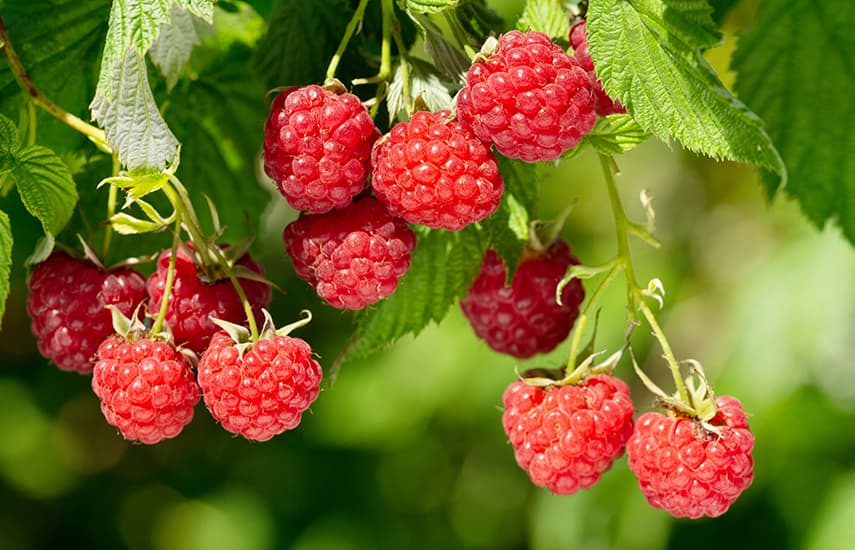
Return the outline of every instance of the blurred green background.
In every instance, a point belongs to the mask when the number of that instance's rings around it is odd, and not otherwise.
[[[442,323],[372,359],[345,365],[334,387],[325,389],[297,430],[255,445],[224,433],[199,405],[196,418],[178,438],[152,447],[127,444],[104,422],[87,377],[59,372],[38,356],[25,313],[23,281],[13,287],[0,342],[0,550],[59,547],[206,550],[429,548],[519,549],[800,548],[842,548],[855,537],[855,253],[832,227],[821,232],[808,225],[795,204],[781,197],[769,204],[751,168],[697,158],[652,140],[618,160],[622,173],[618,180],[627,210],[641,220],[639,193],[645,187],[655,198],[659,251],[632,243],[640,280],[660,277],[668,293],[661,317],[677,356],[701,360],[717,392],[740,397],[757,438],[755,481],[725,516],[714,520],[677,520],[648,506],[622,458],[594,489],[560,498],[532,486],[517,465],[501,428],[501,394],[520,368],[556,365],[567,356],[567,343],[551,354],[520,363],[492,352],[474,336],[456,306]],[[583,261],[592,265],[610,259],[615,247],[610,211],[595,155],[588,152],[543,175],[540,218],[555,217],[569,200],[578,200],[563,234]],[[311,342],[328,368],[347,336],[350,318],[318,303],[292,273],[283,253],[279,232],[292,214],[278,201],[267,212],[255,250],[271,276],[288,290],[274,301],[274,316],[286,322],[307,304],[315,310],[315,321],[297,334]],[[625,325],[623,284],[615,284],[604,298],[596,349],[616,349],[622,344]],[[750,2],[727,19],[725,44],[708,56],[729,85],[726,69],[737,29],[744,28],[753,12]],[[644,370],[669,389],[668,375],[644,327],[633,336]],[[653,403],[624,360],[616,373],[630,381],[639,411]],[[522,2],[492,2],[510,20]]]

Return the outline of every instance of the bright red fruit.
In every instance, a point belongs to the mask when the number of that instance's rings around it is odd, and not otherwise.
[[[498,169],[497,161],[490,149],[469,130],[451,119],[448,111],[431,112],[415,112],[410,120],[396,124],[387,136],[378,141],[374,151],[372,185],[375,193],[392,214],[409,222],[437,229],[459,230],[494,213],[498,207],[504,190],[504,184]]]
[[[256,441],[265,441],[300,424],[302,414],[318,396],[322,375],[320,365],[313,359],[311,348],[304,340],[287,336],[276,336],[270,339],[262,338],[241,354],[231,337],[226,332],[218,332],[212,339],[209,347],[200,359],[198,377],[206,405],[214,418],[228,431]]]
[[[119,336],[110,336],[99,345],[91,386],[101,402],[101,409],[108,423],[118,428],[126,439],[151,444],[177,436],[193,417],[193,409],[200,397],[199,389],[187,360],[169,344],[147,338],[131,341]]]
[[[393,293],[396,289],[399,278],[408,270],[411,262],[411,253],[416,245],[416,236],[403,221],[391,216],[376,199],[364,198],[344,209],[322,214],[304,214],[285,228],[283,239],[298,276],[307,281],[327,303],[340,309],[361,309]]]
[[[266,173],[277,182],[280,191],[294,209],[320,213],[347,206],[364,187],[370,171],[370,157],[372,145],[380,135],[370,115],[357,96],[350,93],[337,94],[315,84],[300,88],[290,88],[275,98],[265,126],[264,161]]]
[[[176,262],[176,269],[172,292],[167,306],[166,321],[172,333],[175,342],[199,354],[206,348],[212,335],[220,329],[210,320],[210,316],[226,321],[239,324],[246,324],[246,315],[236,290],[228,279],[205,281],[191,256],[184,248],[179,247]],[[146,284],[150,299],[148,309],[150,315],[157,316],[161,305],[171,254],[171,250],[164,250],[159,257],[156,270],[149,278]],[[262,321],[261,309],[267,307],[271,299],[270,285],[258,281],[242,278],[239,281],[258,322]],[[246,254],[235,265],[243,266],[260,275],[264,270]]]
[[[620,379],[606,375],[594,375],[577,384],[542,388],[528,385],[523,381],[515,381],[504,391],[503,402],[505,409],[503,416],[504,429],[514,449],[517,462],[528,474],[535,485],[546,487],[557,495],[570,495],[578,490],[591,487],[623,452],[625,444],[632,432],[632,418],[634,410],[627,385]]]
[[[56,363],[60,369],[82,373],[91,373],[93,366],[93,359],[100,343],[113,332],[111,313],[105,306],[114,304],[125,316],[131,316],[137,307],[145,298],[145,279],[136,271],[126,268],[105,271],[87,261],[75,259],[62,252],[53,252],[49,258],[34,269],[28,281],[29,293],[27,309],[31,319],[31,329],[37,340],[39,350],[42,355]]]
[[[579,263],[565,242],[558,240],[541,253],[529,250],[515,273],[510,286],[506,286],[506,268],[494,250],[488,250],[482,263],[481,271],[470,287],[466,296],[461,302],[461,306],[475,333],[496,351],[525,359],[537,353],[545,353],[552,350],[567,337],[579,313],[579,307],[584,299],[584,289],[579,279],[574,279],[562,290],[562,306],[555,299],[556,288],[570,265]]]
[[[594,125],[596,118],[593,108],[591,85],[585,70],[580,67],[577,61],[552,42],[546,34],[534,31],[527,32],[511,31],[500,37],[497,49],[484,60],[473,63],[466,75],[466,85],[457,96],[457,115],[461,123],[470,127],[480,139],[493,143],[500,154],[530,162],[556,160],[566,151],[576,146]]]
[[[667,416],[656,412],[647,412],[637,419],[632,437],[627,446],[629,466],[638,479],[640,487],[651,506],[662,509],[677,517],[698,518],[702,516],[716,517],[724,513],[739,496],[753,482],[753,460],[751,453],[754,446],[754,437],[748,428],[747,417],[739,401],[731,396],[721,396],[716,399],[718,413],[709,423],[720,433],[711,433],[697,421],[688,418]]]
[[[594,100],[594,106],[596,113],[602,116],[607,116],[613,114],[626,113],[626,109],[621,104],[619,100],[614,100],[609,97],[604,90],[601,81],[596,75],[593,61],[590,55],[586,32],[586,23],[584,20],[575,24],[570,30],[569,40],[574,50],[574,54],[576,59],[583,69],[587,71],[591,84]]]

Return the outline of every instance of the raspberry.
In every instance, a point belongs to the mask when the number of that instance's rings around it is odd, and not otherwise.
[[[408,122],[402,122],[394,126],[387,137],[378,142],[374,149],[372,185],[376,195],[386,206],[392,214],[412,223],[420,224],[436,229],[459,230],[492,214],[498,207],[504,188],[496,158],[485,144],[459,123],[451,120],[448,110],[434,113],[417,111]]]
[[[543,388],[531,386],[522,381],[513,382],[504,393],[503,427],[514,449],[517,462],[528,474],[535,485],[549,488],[556,495],[570,495],[578,490],[591,487],[623,452],[625,443],[632,433],[632,418],[634,410],[627,385],[620,379],[606,375],[594,375],[576,385],[568,385]]]
[[[586,33],[586,22],[583,20],[574,25],[570,30],[569,40],[574,50],[575,57],[579,64],[588,74],[591,84],[594,101],[594,108],[597,114],[601,116],[607,116],[613,114],[626,113],[626,109],[621,104],[618,100],[614,100],[609,97],[604,90],[600,79],[596,76],[593,61],[590,55],[589,50]]]
[[[380,135],[370,115],[357,96],[349,93],[337,94],[315,85],[288,89],[274,99],[269,117],[265,123],[264,161],[266,173],[277,182],[280,191],[294,209],[322,213],[347,206],[364,187],[370,168],[370,155],[373,144]]]
[[[60,369],[84,374],[92,372],[92,360],[101,341],[113,333],[111,314],[104,306],[115,305],[125,316],[131,316],[136,308],[145,298],[145,279],[137,272],[127,268],[105,271],[87,261],[77,260],[62,252],[53,252],[49,258],[34,269],[28,282],[29,292],[27,307],[31,320],[31,330],[36,337],[39,350],[43,356],[53,361]]]
[[[718,429],[719,434],[710,433],[697,421],[681,417],[675,418],[655,412],[647,412],[637,419],[632,437],[627,446],[629,466],[638,479],[640,487],[651,506],[665,510],[676,517],[698,518],[702,516],[716,517],[724,513],[753,480],[753,459],[750,454],[754,445],[754,437],[748,428],[747,418],[739,401],[731,396],[720,396],[715,400],[719,411],[710,423]]]
[[[167,343],[146,338],[131,342],[119,336],[110,336],[100,344],[92,380],[92,389],[101,401],[101,409],[108,423],[118,428],[126,439],[152,445],[164,439],[176,437],[192,419],[194,414],[193,408],[200,398],[199,388],[187,361],[176,349]]]
[[[242,354],[227,332],[218,332],[213,337],[210,345],[200,359],[198,377],[206,405],[214,418],[228,431],[256,441],[265,441],[287,430],[293,429],[299,425],[302,414],[318,396],[322,374],[320,366],[312,357],[312,350],[304,340],[287,336],[277,336],[256,341],[250,349]]]
[[[246,316],[238,294],[230,281],[226,279],[211,282],[203,281],[191,254],[179,247],[172,293],[167,306],[166,319],[175,342],[199,354],[206,348],[211,336],[220,329],[209,319],[210,315],[226,321],[241,324],[246,322]],[[149,278],[146,284],[150,299],[148,310],[150,315],[156,316],[160,310],[172,250],[165,250],[159,256],[156,270]],[[266,308],[271,299],[271,290],[267,284],[249,279],[239,279],[242,288],[253,310],[257,321],[261,323],[261,308]],[[236,264],[262,275],[264,271],[246,254]]]
[[[584,299],[584,289],[579,279],[573,279],[562,291],[562,306],[555,301],[556,288],[570,265],[579,263],[565,242],[558,240],[540,255],[528,249],[509,286],[505,285],[506,277],[505,266],[494,250],[488,250],[483,260],[481,270],[461,302],[461,307],[477,335],[496,351],[525,359],[537,353],[545,353],[552,350],[567,337],[579,312],[579,307]]]
[[[304,214],[285,228],[283,239],[298,276],[307,281],[327,303],[340,309],[361,309],[395,292],[398,280],[410,268],[411,254],[416,245],[416,236],[404,222],[391,216],[376,199],[364,198],[345,209],[324,214]]]
[[[547,35],[534,31],[525,32],[511,31],[499,38],[497,49],[485,60],[473,63],[466,75],[466,85],[457,96],[457,115],[462,123],[469,126],[480,139],[493,143],[502,155],[530,162],[555,160],[564,152],[576,146],[584,135],[590,131],[595,122],[590,80],[576,60],[550,41]]]

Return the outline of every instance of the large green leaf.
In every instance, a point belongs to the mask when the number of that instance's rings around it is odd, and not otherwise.
[[[13,240],[9,218],[5,212],[0,211],[0,328],[2,328],[2,321],[5,310],[6,300],[8,296],[10,288],[9,282],[11,269]]]
[[[855,244],[855,133],[851,127],[855,116],[855,31],[855,11],[848,0],[827,0],[823,2],[766,0],[752,29],[741,38],[732,63],[738,74],[735,87],[741,98],[752,105],[767,123],[769,131],[787,166],[789,177],[785,191],[798,200],[807,216],[821,228],[829,218],[836,218],[847,238]],[[778,186],[777,178],[767,175],[766,180],[771,194]]]
[[[71,218],[78,199],[76,188],[68,169],[59,157],[50,149],[42,146],[34,145],[20,150],[15,157],[15,166],[10,173],[15,182],[23,203],[29,212],[42,223],[45,233],[51,236],[57,235],[65,226]]]
[[[618,98],[641,127],[666,141],[674,138],[689,150],[719,159],[726,159],[755,164],[783,175],[786,170],[761,120],[727,90],[701,55],[702,51],[718,43],[719,37],[710,15],[711,9],[706,0],[600,0],[589,5],[587,30],[591,54],[605,89],[611,97]]]

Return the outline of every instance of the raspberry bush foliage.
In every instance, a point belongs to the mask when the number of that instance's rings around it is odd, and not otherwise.
[[[295,438],[304,419],[336,397],[335,379],[349,376],[349,366],[393,351],[398,342],[459,311],[495,357],[514,357],[494,419],[521,471],[534,485],[569,499],[607,479],[611,469],[630,470],[650,507],[683,518],[717,517],[727,512],[754,480],[754,420],[736,396],[720,396],[700,361],[719,360],[672,348],[659,316],[676,301],[659,280],[671,260],[665,252],[643,270],[633,262],[634,245],[657,247],[653,196],[630,196],[620,170],[624,153],[657,139],[679,153],[754,166],[770,199],[782,189],[817,227],[832,223],[855,244],[853,134],[842,121],[853,119],[850,16],[797,18],[820,8],[781,0],[762,0],[753,25],[741,27],[729,74],[718,74],[709,61],[725,38],[722,23],[740,2],[699,0],[314,0],[113,0],[0,0],[0,305],[26,303],[27,320],[50,377],[87,375],[106,421],[123,440],[148,445],[183,436],[202,413],[232,436],[258,442]],[[566,204],[551,204],[550,173],[584,161],[598,166],[602,174],[590,180],[562,182]],[[585,219],[612,222],[613,258],[587,257]],[[623,330],[603,336],[598,315],[621,315]],[[624,286],[623,305],[602,299],[612,286]],[[828,0],[826,12],[850,12],[844,0]],[[798,32],[780,31],[781,18],[798,25]],[[409,406],[393,399],[370,407]],[[420,384],[414,371],[401,384]]]

